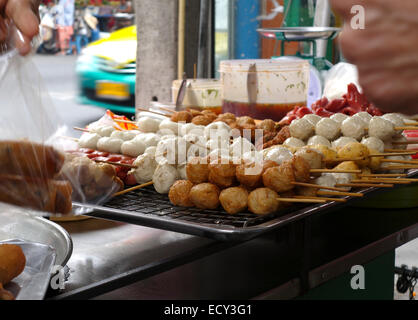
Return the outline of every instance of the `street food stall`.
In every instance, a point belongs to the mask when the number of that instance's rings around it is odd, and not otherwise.
[[[0,93],[7,114],[0,143],[0,267],[9,272],[0,275],[0,299],[217,299],[394,299],[394,272],[408,272],[395,268],[395,249],[418,237],[418,173],[416,119],[397,113],[385,113],[367,99],[356,83],[349,82],[333,91],[334,97],[322,95],[310,103],[312,66],[333,67],[324,57],[302,56],[285,59],[242,59],[222,60],[219,65],[220,79],[198,78],[174,80],[171,88],[172,100],[169,104],[155,101],[137,107],[135,120],[110,112],[81,128],[69,128],[76,138],[57,119],[43,93],[43,88],[29,85],[39,81],[24,59],[15,55],[7,63],[18,71],[2,75],[11,86],[26,78],[24,94],[6,98],[13,88]],[[333,39],[339,32],[338,28],[317,27],[261,29],[257,32],[273,39],[314,42]],[[101,84],[101,90],[110,96],[118,83]],[[40,114],[28,113],[28,101],[39,104]],[[413,293],[412,270],[402,286]]]

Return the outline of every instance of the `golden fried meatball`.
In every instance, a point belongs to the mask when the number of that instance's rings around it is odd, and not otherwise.
[[[317,195],[318,189],[309,187],[301,187],[299,186],[295,188],[296,194],[301,196],[310,197],[316,197]]]
[[[336,151],[324,145],[313,145],[309,147],[320,152],[323,156],[323,160],[326,166],[334,166],[337,162],[338,155]]]
[[[254,126],[255,128],[256,124],[255,121],[251,117],[245,116],[241,117],[238,117],[236,120],[237,126],[242,127],[242,128],[248,126]]]
[[[236,182],[235,176],[230,177],[226,176],[227,177],[219,175],[212,171],[209,171],[209,176],[208,178],[209,182],[214,184],[221,188],[228,188],[233,186]]]
[[[256,128],[259,129],[263,130],[266,132],[275,132],[276,130],[276,124],[273,120],[269,119],[268,119],[263,120],[263,121],[256,125]]]
[[[169,191],[169,195],[168,195],[171,203],[176,206],[187,207],[193,207],[194,205],[190,199],[190,192],[193,186],[193,183],[189,181],[185,180],[177,180],[172,186]]]
[[[222,121],[227,120],[225,121],[230,121],[235,122],[236,120],[236,118],[234,114],[230,113],[225,113],[218,115],[218,120]]]
[[[220,192],[219,188],[215,185],[210,183],[203,183],[194,186],[190,192],[190,198],[193,204],[197,207],[201,209],[216,209],[219,205],[219,198]]]
[[[202,115],[203,115],[211,120],[211,122],[215,121],[218,117],[218,115],[212,111],[210,110],[204,110],[202,111]]]
[[[308,162],[311,169],[321,169],[323,165],[323,156],[320,152],[309,147],[305,147],[297,151],[295,155],[303,158]]]
[[[359,170],[359,166],[353,161],[346,161],[341,163],[334,168],[336,170]],[[355,179],[359,178],[359,175],[355,174],[351,174],[353,179]]]
[[[195,117],[203,115],[201,111],[199,110],[194,109],[190,108],[186,110],[191,113],[193,117]]]
[[[356,160],[355,162],[361,167],[367,167],[370,163],[370,157],[369,159],[370,152],[368,148],[364,145],[358,142],[351,142],[353,143],[349,143],[340,149],[338,151],[338,157],[341,158],[364,158],[361,160]]]
[[[213,122],[212,121],[209,117],[202,115],[201,115],[193,118],[192,123],[196,125],[199,125],[206,126]]]
[[[293,167],[294,171],[295,180],[298,182],[309,182],[310,180],[310,166],[308,162],[303,158],[299,156],[294,156],[290,161]]]
[[[292,163],[287,162],[277,167],[270,168],[265,171],[263,175],[263,180],[264,186],[270,188],[279,193],[286,192],[291,190],[295,187],[291,182],[295,182],[295,178]]]
[[[249,193],[246,189],[238,187],[234,187],[223,190],[220,194],[219,200],[222,206],[227,213],[231,214],[235,214],[244,211],[247,207],[248,201],[248,197]]]
[[[192,121],[193,117],[192,113],[185,111],[175,112],[171,117],[171,121],[174,122],[180,122],[189,123]]]
[[[262,165],[255,163],[250,163],[238,165],[236,168],[236,176],[239,182],[243,185],[250,188],[254,188],[258,187],[262,185],[262,176],[265,171],[270,168],[278,166],[276,162],[268,160],[264,160]]]
[[[223,177],[234,177],[235,175],[236,166],[231,160],[226,163],[225,159],[218,158],[210,162],[209,167],[209,171],[214,173]]]
[[[262,215],[270,214],[275,212],[280,208],[279,196],[276,192],[268,188],[260,188],[253,191],[249,194],[248,201],[248,207],[251,212],[255,214]]]
[[[208,181],[209,172],[208,159],[206,158],[197,157],[189,160],[186,166],[186,172],[188,180],[195,184],[203,183]]]

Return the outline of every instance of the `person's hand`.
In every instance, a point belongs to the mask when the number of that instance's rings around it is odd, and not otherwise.
[[[31,39],[39,33],[39,25],[40,21],[39,16],[39,11],[40,0],[0,0],[0,11],[2,14],[0,17],[0,41],[4,41],[7,35],[7,29],[6,25],[8,20],[12,21],[20,32],[20,34],[13,35],[14,44],[21,54],[25,55],[29,53],[31,49]]]
[[[417,35],[418,29],[418,0],[404,0],[400,1],[388,0],[369,0],[365,1],[351,0],[331,0],[334,11],[345,19],[344,29],[340,37],[340,41],[343,53],[347,60],[357,65],[359,72],[359,81],[367,97],[380,108],[384,111],[412,114],[418,114],[418,39]],[[362,5],[365,10],[365,28],[356,30],[352,28],[351,22],[354,15],[350,11],[354,5]]]

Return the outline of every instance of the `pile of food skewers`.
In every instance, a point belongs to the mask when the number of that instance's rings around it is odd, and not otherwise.
[[[85,150],[112,153],[120,157],[116,163],[126,169],[125,184],[138,186],[116,193],[116,196],[151,185],[161,194],[167,194],[174,205],[212,209],[222,206],[227,212],[232,214],[247,209],[256,214],[271,213],[291,202],[306,202],[345,201],[335,196],[361,196],[362,194],[349,192],[351,188],[370,187],[391,187],[397,184],[413,183],[414,179],[406,179],[404,171],[409,168],[418,168],[418,163],[410,158],[417,152],[405,150],[410,142],[402,135],[403,130],[415,128],[406,124],[398,114],[391,114],[373,117],[364,111],[351,117],[338,113],[329,118],[308,114],[283,127],[271,120],[257,121],[248,117],[236,117],[230,113],[217,115],[210,111],[187,110],[179,112],[163,110],[169,113],[156,113],[167,118],[163,120],[143,115],[135,123],[138,130],[120,131],[111,126],[93,125],[81,130],[85,131],[79,140],[79,146]],[[261,143],[256,138],[256,130],[263,130]],[[256,174],[244,173],[257,166],[261,166]],[[271,203],[266,208],[260,209],[263,203]]]

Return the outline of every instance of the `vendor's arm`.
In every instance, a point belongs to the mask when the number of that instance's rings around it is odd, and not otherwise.
[[[20,31],[21,37],[16,35],[15,44],[16,47],[23,56],[30,52],[31,47],[30,43],[33,37],[37,35],[39,31],[39,11],[40,0],[0,0],[0,10],[10,19],[11,19]],[[4,40],[5,34],[5,23],[1,17],[0,19],[0,40]]]
[[[331,0],[334,11],[345,19],[344,30],[340,37],[343,54],[347,60],[357,65],[359,71],[360,83],[369,99],[385,112],[398,112],[410,114],[418,114],[418,0],[408,0],[397,1],[389,0],[369,0],[365,1],[351,0]],[[352,20],[355,14],[350,11],[355,5],[361,5],[365,10],[365,29],[353,29]]]

